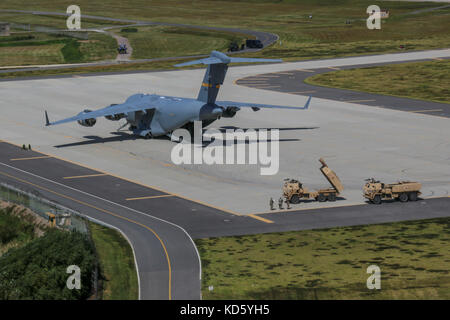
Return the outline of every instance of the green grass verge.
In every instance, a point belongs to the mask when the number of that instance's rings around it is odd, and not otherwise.
[[[203,272],[202,291],[203,299],[397,299],[450,299],[450,251],[450,218],[428,220],[305,231],[252,235],[246,236],[203,239],[195,241],[201,255]],[[377,264],[381,269],[381,290],[367,290],[366,281],[369,276],[366,272],[368,265]],[[209,291],[208,286],[213,286],[213,290]]]
[[[399,64],[337,71],[316,75],[308,78],[304,81],[309,84],[368,92],[389,95],[446,103],[450,103],[450,60],[443,60],[441,61],[433,61]]]
[[[89,222],[90,231],[92,236],[100,262],[100,267],[103,279],[103,300],[134,300],[138,299],[138,286],[137,273],[135,267],[133,252],[128,242],[118,231],[104,227],[100,225]]]

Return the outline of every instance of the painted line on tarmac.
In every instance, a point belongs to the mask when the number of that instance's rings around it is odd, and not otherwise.
[[[274,221],[264,218],[257,216],[259,215],[253,214],[249,214],[248,216],[258,220],[262,221],[266,223],[274,223]]]
[[[35,150],[34,151],[45,155],[49,158],[53,158],[85,168],[98,172],[103,173],[112,177],[119,179],[135,184],[151,189],[164,193],[172,195],[179,198],[183,199],[211,208],[227,213],[238,216],[242,215],[231,210],[225,209],[202,201],[189,198],[189,197],[174,193],[163,190],[157,187],[147,185],[143,183],[130,179],[123,177],[118,176],[114,174],[103,171],[99,169],[93,168],[89,166],[57,156],[48,154]],[[4,140],[1,142],[13,145],[19,148],[23,148],[20,145]]]
[[[366,102],[374,102],[377,100],[371,99],[367,100],[343,100],[338,102],[342,102],[351,103]]]
[[[52,157],[47,155],[45,156],[40,156],[32,157],[22,158],[18,158],[10,159],[10,161],[17,161],[32,160],[43,159],[50,158]]]
[[[133,198],[127,198],[124,200],[129,201],[141,200],[150,199],[160,198],[169,197],[174,197],[174,195],[161,195],[157,196],[149,196]]]
[[[98,174],[94,174],[86,175],[75,176],[63,177],[63,179],[72,179],[85,178],[94,177],[105,176],[108,174],[102,173]]]
[[[410,111],[408,112],[415,113],[419,113],[434,112],[439,112],[444,110],[442,109],[430,109],[428,110],[422,110],[414,111]]]

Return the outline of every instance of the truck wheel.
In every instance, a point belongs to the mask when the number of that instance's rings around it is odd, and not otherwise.
[[[405,193],[401,193],[399,196],[400,203],[401,202],[407,202],[408,200],[408,195]]]
[[[328,195],[328,201],[332,202],[336,201],[336,194],[332,193]]]
[[[410,194],[409,192],[408,198],[409,196],[409,201],[417,201],[418,196],[417,193],[418,192],[411,192]]]
[[[376,204],[378,204],[376,205],[381,204],[381,196],[379,195],[375,195],[372,201],[372,203]]]
[[[289,201],[289,202],[293,204],[298,204],[300,201],[299,196],[297,194],[293,194]]]
[[[321,202],[325,202],[326,200],[326,198],[324,194],[319,194],[317,197],[317,201]]]

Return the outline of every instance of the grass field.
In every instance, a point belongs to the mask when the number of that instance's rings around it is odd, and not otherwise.
[[[437,102],[450,103],[450,60],[398,64],[347,70],[335,71],[310,77],[304,81],[309,84],[353,90],[418,99],[429,100]]]
[[[426,10],[443,4],[410,2],[381,1],[376,4],[383,8],[390,8],[390,17],[382,22],[382,30],[368,30],[366,26],[366,8],[374,1],[366,0],[289,0],[285,1],[267,0],[218,1],[202,0],[183,2],[174,0],[162,1],[130,0],[125,5],[118,0],[93,1],[79,0],[77,4],[81,7],[82,13],[87,14],[111,17],[213,26],[243,28],[272,32],[280,35],[280,41],[268,48],[257,53],[248,53],[243,56],[278,58],[290,60],[356,55],[372,53],[397,52],[401,44],[408,50],[420,50],[450,47],[450,29],[449,8],[430,11]],[[140,33],[125,35],[136,43],[137,51],[134,57],[177,56],[208,52],[212,48],[226,48],[224,36],[199,36],[190,32],[167,32],[167,30],[149,27]],[[51,0],[41,0],[30,3],[25,0],[3,0],[0,4],[0,8],[9,9],[46,10],[63,12],[67,6],[71,4],[71,0],[63,0],[56,3]],[[9,14],[12,20],[24,23],[29,19],[36,24],[60,25],[64,19],[60,17]],[[83,19],[82,23],[84,27],[95,26],[105,22]],[[145,34],[151,30],[153,40],[145,39]]]
[[[222,32],[217,32],[202,30],[175,27],[153,26],[135,28],[139,31],[137,32],[119,32],[120,36],[128,38],[133,49],[133,54],[132,58],[136,59],[149,58],[153,58],[196,55],[203,54],[208,54],[213,50],[226,51],[231,41],[236,41],[240,43],[244,41],[245,35]]]
[[[116,58],[116,41],[111,37],[106,35],[93,32],[89,33],[89,40],[79,40],[55,34],[49,34],[33,32],[23,32],[25,33],[15,34],[5,37],[0,37],[0,66],[36,65],[69,63],[78,62],[86,62],[111,59]]]
[[[450,299],[450,238],[449,234],[450,218],[364,226],[347,227],[317,230],[195,240],[200,252],[203,270],[202,291],[203,299]],[[367,290],[366,281],[369,276],[366,272],[368,265],[377,264],[381,270],[381,290]],[[213,290],[209,292],[209,286],[213,286]]]
[[[82,13],[113,17],[214,26],[247,28],[277,33],[280,37],[281,42],[259,53],[253,53],[252,56],[262,56],[295,60],[314,57],[318,58],[325,57],[396,51],[401,43],[411,50],[450,47],[450,19],[448,19],[450,8],[423,12],[414,14],[414,11],[442,6],[442,4],[429,3],[381,1],[377,2],[378,6],[390,9],[390,18],[383,20],[382,30],[368,30],[365,21],[367,17],[366,8],[374,2],[370,0],[289,0],[280,2],[276,0],[262,0],[222,1],[202,0],[182,2],[175,0],[156,0],[152,1],[140,0],[129,0],[125,5],[118,0],[93,1],[87,0],[79,0],[77,4],[81,7]],[[72,2],[66,0],[55,2],[51,0],[39,0],[31,4],[25,0],[3,0],[0,4],[0,8],[32,9],[62,11]],[[351,24],[345,24],[348,19]]]
[[[137,273],[135,268],[133,252],[127,240],[117,231],[90,222],[89,224],[92,236],[100,262],[100,267],[103,278],[103,300],[134,300],[138,299],[138,286]]]

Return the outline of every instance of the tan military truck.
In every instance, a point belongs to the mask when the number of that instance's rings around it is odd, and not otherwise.
[[[283,195],[290,203],[294,204],[298,204],[302,200],[313,199],[320,202],[329,201],[336,201],[336,197],[344,190],[343,186],[341,182],[335,173],[330,169],[322,158],[320,158],[319,161],[322,165],[320,170],[325,177],[329,182],[333,188],[322,189],[318,190],[310,190],[304,186],[300,181],[293,179],[285,179],[283,187]]]
[[[420,190],[422,185],[418,182],[402,181],[392,184],[385,184],[375,180],[374,178],[369,178],[371,179],[366,179],[366,183],[363,188],[363,196],[367,199],[372,203],[376,204],[380,204],[384,200],[393,200],[397,199],[403,202],[412,201],[416,201],[421,194]]]

